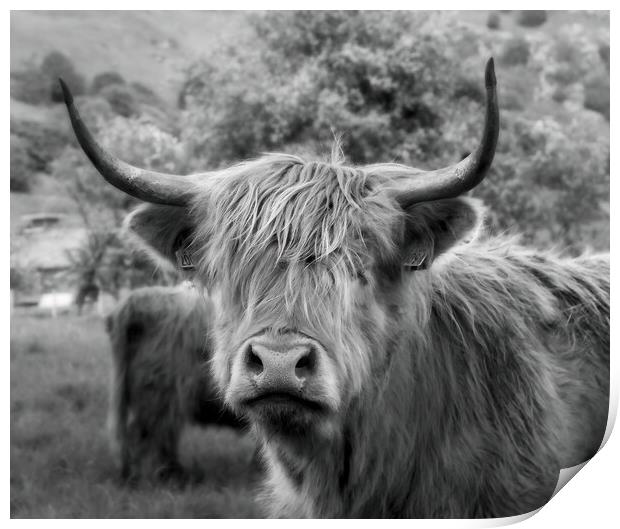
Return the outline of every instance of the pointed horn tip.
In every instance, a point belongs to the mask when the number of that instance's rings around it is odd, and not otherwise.
[[[65,104],[68,106],[73,104],[73,97],[71,92],[67,85],[63,80],[62,78],[58,78],[59,83],[62,91]]]
[[[492,56],[488,61],[486,65],[485,74],[485,84],[486,88],[493,88],[497,85],[494,66],[494,59]]]

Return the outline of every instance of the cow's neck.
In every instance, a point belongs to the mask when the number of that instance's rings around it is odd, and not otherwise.
[[[428,455],[428,438],[414,422],[413,396],[403,399],[405,388],[411,388],[411,383],[404,380],[411,372],[411,366],[393,363],[390,367],[385,383],[353,402],[347,414],[347,422],[330,442],[310,442],[306,439],[297,444],[270,443],[268,453],[273,462],[269,486],[275,495],[284,490],[288,496],[272,503],[276,510],[273,514],[287,516],[337,517],[341,516],[364,517],[396,516],[416,506],[409,496],[416,488],[416,480],[420,472],[418,468],[419,452],[423,451]],[[425,403],[426,413],[432,413],[433,402]],[[283,487],[277,481],[286,479],[288,487]],[[402,362],[403,355],[399,355],[394,362]]]

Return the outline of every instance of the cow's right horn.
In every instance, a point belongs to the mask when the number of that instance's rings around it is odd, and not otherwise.
[[[500,128],[494,62],[492,58],[487,62],[485,74],[486,98],[486,111],[484,129],[481,141],[476,149],[468,156],[456,164],[444,168],[431,171],[418,171],[410,177],[404,189],[398,192],[396,198],[400,205],[405,209],[416,203],[456,197],[470,190],[480,183],[490,168],[495,152]]]
[[[59,79],[65,103],[67,107],[73,129],[79,143],[83,150],[95,167],[108,182],[117,188],[134,197],[151,203],[180,206],[184,206],[188,204],[192,189],[195,184],[191,177],[174,175],[141,169],[124,162],[107,151],[97,143],[82,120],[75,106],[71,92],[63,80]]]

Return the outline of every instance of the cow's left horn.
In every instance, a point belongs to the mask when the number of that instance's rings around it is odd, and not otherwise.
[[[482,140],[474,152],[458,163],[438,170],[417,173],[409,179],[404,189],[399,190],[396,196],[398,202],[404,209],[415,203],[455,197],[477,186],[483,179],[489,169],[494,156],[499,132],[499,112],[496,89],[496,81],[493,58],[490,58],[486,66],[485,76],[486,94],[486,115]]]
[[[124,162],[108,152],[97,143],[82,120],[75,106],[71,92],[63,80],[59,79],[65,103],[67,107],[73,129],[79,143],[83,150],[95,167],[108,182],[117,188],[136,198],[152,203],[179,206],[184,206],[188,204],[193,183],[190,177],[156,172],[138,168]]]

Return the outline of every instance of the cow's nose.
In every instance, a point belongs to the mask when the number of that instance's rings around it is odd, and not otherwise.
[[[251,343],[246,350],[245,365],[249,373],[264,387],[268,386],[274,389],[283,388],[298,388],[305,379],[313,376],[316,371],[317,359],[317,351],[311,344],[302,344],[289,347],[278,347],[255,343]]]

